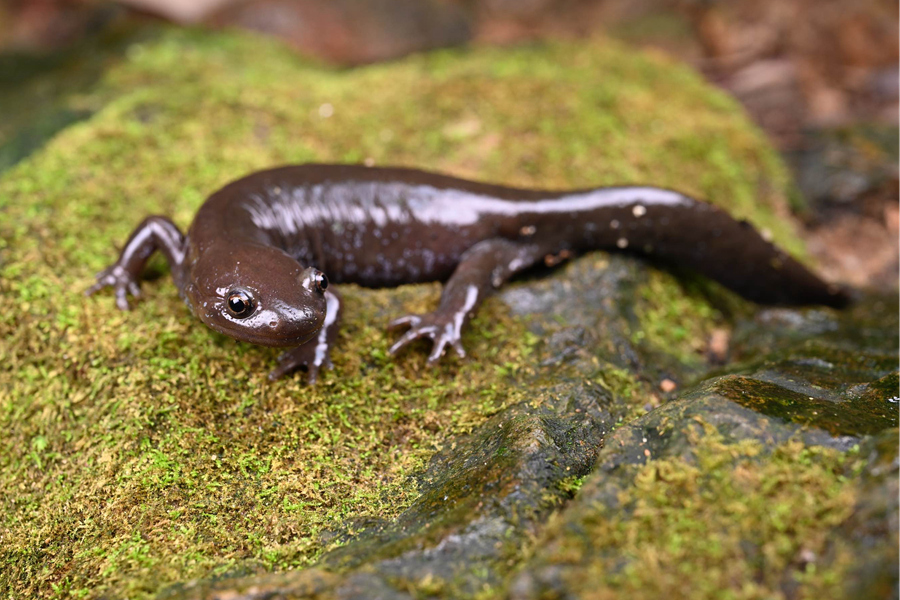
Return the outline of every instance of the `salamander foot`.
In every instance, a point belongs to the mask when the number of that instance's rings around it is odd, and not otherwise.
[[[394,355],[415,340],[422,338],[427,338],[433,341],[432,350],[427,360],[429,365],[435,365],[448,347],[452,347],[460,358],[465,357],[466,353],[461,343],[461,330],[463,323],[463,319],[438,313],[430,313],[423,315],[409,315],[393,320],[388,326],[388,330],[393,330],[408,327],[407,332],[390,347],[389,354]]]
[[[116,263],[96,275],[96,282],[89,288],[85,291],[85,295],[89,296],[106,287],[110,287],[114,289],[117,307],[121,310],[126,311],[130,309],[127,297],[129,294],[138,299],[141,293],[138,281],[128,270]]]
[[[298,369],[307,368],[307,380],[310,385],[315,384],[320,369],[333,369],[333,364],[330,358],[330,348],[323,349],[316,338],[298,347],[282,353],[278,358],[278,366],[268,374],[268,380],[274,381]]]

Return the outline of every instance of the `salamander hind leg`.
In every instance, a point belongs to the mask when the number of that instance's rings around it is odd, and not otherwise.
[[[96,275],[96,282],[84,292],[89,296],[106,287],[112,287],[115,294],[117,307],[122,310],[129,310],[128,294],[136,298],[140,296],[140,275],[151,255],[158,250],[162,251],[168,261],[173,273],[182,266],[184,255],[184,236],[168,218],[157,216],[151,216],[146,219],[134,230],[122,250],[116,262]]]
[[[417,339],[428,339],[432,341],[432,349],[428,358],[428,364],[435,364],[449,347],[459,356],[464,358],[465,352],[461,342],[462,330],[471,319],[486,295],[502,285],[515,273],[531,266],[548,253],[539,246],[518,244],[504,239],[492,239],[478,243],[463,254],[455,271],[444,287],[439,306],[434,312],[420,315],[407,315],[394,320],[388,326],[389,330],[409,328],[391,347],[389,352],[393,355]]]

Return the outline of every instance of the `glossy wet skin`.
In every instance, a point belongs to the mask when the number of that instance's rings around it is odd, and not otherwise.
[[[439,306],[433,313],[400,317],[390,326],[409,329],[392,347],[392,354],[422,336],[434,341],[428,362],[436,362],[448,348],[463,356],[460,334],[485,296],[518,272],[540,262],[551,266],[579,252],[602,248],[640,253],[696,269],[757,303],[844,305],[849,298],[842,289],[825,283],[777,247],[764,240],[749,224],[734,220],[720,209],[670,190],[639,186],[559,192],[517,189],[477,183],[415,170],[336,165],[299,165],[258,172],[225,186],[203,203],[186,237],[165,217],[149,217],[134,231],[116,263],[100,274],[90,293],[107,285],[115,289],[118,307],[127,309],[127,294],[137,295],[140,272],[152,251],[162,250],[170,264],[175,282],[192,311],[211,328],[242,341],[271,346],[297,346],[283,355],[272,379],[305,366],[313,382],[319,369],[330,364],[328,356],[337,332],[341,309],[340,296],[329,283],[351,282],[373,287],[438,280],[446,281]]]

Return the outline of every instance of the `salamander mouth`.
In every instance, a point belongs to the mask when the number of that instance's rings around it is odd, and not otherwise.
[[[233,323],[226,321],[215,320],[205,315],[201,315],[201,320],[211,329],[236,340],[266,347],[293,347],[298,346],[312,339],[321,330],[321,324],[314,326],[311,322],[309,328],[299,332],[294,328],[288,333],[279,332],[279,327],[265,324],[250,322],[241,322]]]
[[[269,347],[292,347],[301,345],[314,337],[318,332],[320,328],[300,336],[287,336],[283,337],[272,335],[245,335],[246,331],[239,334],[233,332],[223,331],[221,332],[235,339],[257,345]]]

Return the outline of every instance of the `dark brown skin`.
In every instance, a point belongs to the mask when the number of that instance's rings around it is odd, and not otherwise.
[[[147,217],[132,234],[114,265],[99,274],[88,295],[106,286],[114,288],[118,308],[128,310],[128,294],[138,297],[141,272],[153,251],[162,251],[169,263],[176,286],[192,311],[211,328],[236,339],[262,345],[293,347],[279,358],[279,366],[269,374],[273,380],[304,366],[313,383],[320,368],[330,366],[329,355],[340,323],[341,300],[332,283],[351,282],[374,288],[437,280],[446,281],[438,308],[429,314],[402,316],[388,326],[408,329],[390,349],[392,355],[418,338],[430,338],[434,344],[427,362],[435,364],[449,347],[462,357],[461,332],[486,296],[520,271],[542,262],[551,266],[581,251],[615,249],[641,253],[694,269],[754,301],[767,304],[820,304],[839,308],[850,301],[845,290],[826,283],[760,235],[749,223],[735,220],[722,210],[667,189],[635,186],[560,192],[518,189],[478,183],[411,169],[307,164],[258,172],[224,186],[202,205],[185,237],[167,217]]]

